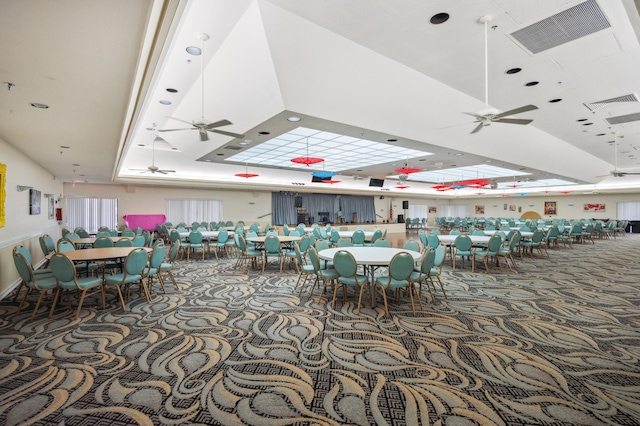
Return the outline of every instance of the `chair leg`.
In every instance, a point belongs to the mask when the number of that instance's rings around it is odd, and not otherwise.
[[[79,316],[80,311],[81,311],[85,296],[86,296],[86,292],[87,290],[85,289],[80,293],[78,303],[78,307],[75,314],[74,319],[77,319]]]
[[[56,306],[57,302],[61,288],[59,286],[56,290],[52,304],[48,317],[51,318]]]

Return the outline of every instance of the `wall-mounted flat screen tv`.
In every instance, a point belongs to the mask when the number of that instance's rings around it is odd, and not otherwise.
[[[384,179],[370,178],[369,186],[372,187],[383,187],[384,183]]]

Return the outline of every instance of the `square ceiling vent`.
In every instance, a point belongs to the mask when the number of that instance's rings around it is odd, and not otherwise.
[[[589,0],[512,33],[510,35],[524,47],[534,54],[550,49],[605,29],[611,26],[607,18],[595,0]]]
[[[629,114],[620,116],[605,118],[606,122],[611,125],[622,124],[636,121],[640,121],[640,113],[631,113],[633,114]]]

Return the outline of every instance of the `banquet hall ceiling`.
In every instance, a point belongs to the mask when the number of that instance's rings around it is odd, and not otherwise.
[[[367,186],[370,177],[385,179],[385,189],[399,193],[397,169],[406,165],[430,172],[429,182],[418,182],[409,175],[404,193],[435,194],[432,186],[450,179],[458,172],[443,172],[452,167],[477,167],[477,178],[486,178],[484,165],[512,169],[515,174],[494,179],[501,183],[555,179],[603,188],[621,183],[640,189],[640,180],[633,176],[611,177],[615,165],[613,142],[615,135],[618,169],[640,169],[640,77],[639,15],[633,0],[540,0],[532,3],[514,0],[447,1],[325,0],[211,0],[133,2],[125,0],[102,2],[8,0],[0,5],[0,38],[15,41],[0,45],[0,74],[5,85],[0,100],[0,137],[64,181],[192,186],[317,191],[381,191]],[[291,151],[271,149],[261,161],[231,161],[232,156],[302,128],[336,136],[327,157],[343,159],[333,185],[311,182],[311,171],[339,167],[331,162],[300,168],[290,161]],[[538,108],[509,118],[533,119],[529,125],[494,123],[476,133],[473,114],[485,107],[484,27],[478,18],[491,15],[488,25],[488,105],[502,111],[533,104]],[[207,141],[201,141],[197,130],[162,131],[189,127],[203,116],[209,123],[225,119],[232,123],[214,129],[244,135],[240,138],[209,132]],[[373,142],[417,152],[406,159],[391,158],[392,149],[366,149]],[[554,40],[559,34],[534,33],[550,23],[562,27],[565,40]],[[145,171],[149,165],[176,172],[162,174]],[[301,136],[296,142],[309,145],[313,153],[315,140]],[[437,25],[430,18],[445,12],[450,17]],[[190,55],[186,48],[203,46],[203,55]],[[260,175],[249,179],[233,176],[247,171]],[[537,52],[530,42],[552,43]],[[269,167],[268,156],[286,161]],[[48,104],[48,109],[34,108],[32,103]],[[197,35],[206,34],[209,40],[202,42]],[[356,139],[370,142],[354,145]],[[303,148],[295,156],[305,156]]]

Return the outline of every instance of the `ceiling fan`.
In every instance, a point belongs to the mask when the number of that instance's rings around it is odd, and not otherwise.
[[[160,169],[159,167],[155,165],[155,142],[157,137],[159,136],[155,135],[152,141],[152,164],[145,169],[129,169],[132,171],[139,171],[143,173],[151,172],[153,174],[158,173],[162,174],[175,173],[175,170]]]
[[[503,112],[489,106],[488,93],[488,24],[492,19],[491,15],[486,15],[479,18],[479,22],[484,24],[485,34],[485,108],[475,113],[464,113],[476,118],[475,123],[479,123],[471,133],[478,133],[483,127],[488,126],[495,122],[502,123],[524,125],[528,124],[534,120],[526,119],[506,118],[510,116],[533,110],[538,109],[535,105],[528,105],[507,111]]]
[[[209,141],[208,132],[216,133],[236,138],[244,138],[244,135],[216,129],[220,127],[234,124],[226,119],[219,120],[215,122],[210,122],[204,118],[204,100],[205,96],[204,75],[204,42],[209,39],[208,34],[200,33],[196,36],[202,41],[202,46],[200,54],[201,64],[201,118],[191,122],[173,117],[167,117],[169,118],[193,126],[189,128],[170,129],[158,130],[160,132],[164,132],[190,130],[198,130],[201,141]]]
[[[617,152],[617,141],[618,133],[614,131],[614,139],[613,143],[614,147],[614,169],[609,173],[614,177],[623,177],[627,175],[640,175],[640,172],[628,172],[618,169]],[[604,177],[609,175],[598,176],[600,177]],[[625,136],[620,136],[621,139]]]

